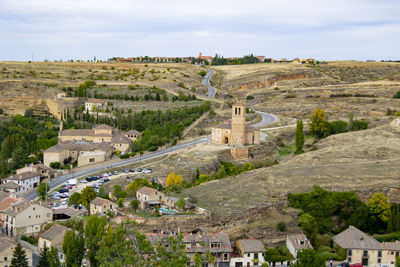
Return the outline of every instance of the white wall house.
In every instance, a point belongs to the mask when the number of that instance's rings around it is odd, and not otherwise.
[[[286,238],[286,245],[289,251],[293,256],[296,260],[297,258],[297,253],[302,250],[305,249],[311,249],[313,248],[310,242],[304,234],[295,234],[293,235],[288,235]]]
[[[35,188],[39,185],[40,181],[40,176],[37,172],[33,172],[29,171],[27,172],[21,173],[14,175],[11,176],[5,179],[5,183],[12,182],[13,182],[21,186],[20,191],[21,193],[24,192],[31,190]]]
[[[260,240],[256,239],[242,239],[235,242],[236,250],[234,251],[238,254],[233,255],[230,262],[230,266],[233,267],[241,266],[248,267],[259,266],[265,262],[264,257],[265,249],[263,244]]]

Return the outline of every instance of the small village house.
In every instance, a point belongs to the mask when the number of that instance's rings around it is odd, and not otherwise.
[[[96,111],[100,109],[105,108],[107,104],[104,100],[98,99],[90,99],[85,102],[85,111],[92,112],[92,111]]]
[[[347,260],[350,264],[359,263],[363,264],[363,266],[375,267],[379,267],[382,265],[386,265],[390,267],[395,267],[396,257],[399,257],[400,249],[400,241],[392,242],[384,242],[382,243],[353,226],[349,226],[349,228],[332,238],[335,244],[347,250]]]
[[[40,182],[40,176],[37,172],[33,171],[30,170],[25,172],[9,176],[9,177],[5,179],[5,183],[13,182],[17,184],[22,187],[18,190],[21,192],[24,192],[37,188]]]
[[[35,203],[31,203],[27,201],[23,200],[19,200],[19,201],[11,204],[7,209],[2,212],[2,215],[4,223],[4,228],[3,230],[6,235],[14,237],[14,236],[29,235],[37,233],[41,231],[44,224],[52,221],[52,210],[49,208]]]
[[[102,214],[108,212],[106,211],[116,212],[118,209],[118,205],[115,203],[109,200],[97,197],[91,201],[90,204],[90,214]]]
[[[21,189],[22,189],[22,186],[19,185],[13,181],[12,181],[1,184],[0,185],[0,189],[8,193],[10,193],[11,196],[15,198],[18,198],[22,196],[23,192]]]
[[[156,204],[161,205],[162,202],[165,198],[165,194],[155,189],[145,186],[141,188],[136,192],[136,198],[141,202],[140,206],[142,209],[152,207],[150,206],[158,205]]]
[[[70,229],[64,226],[57,224],[53,224],[50,228],[39,235],[38,244],[39,249],[42,250],[45,248],[51,248],[51,246],[56,247],[56,248],[63,245],[64,236],[68,229],[69,231]]]
[[[304,234],[291,234],[293,235],[288,235],[286,238],[286,246],[295,259],[297,259],[297,256],[298,252],[304,249],[313,249],[313,248],[310,242]]]
[[[231,267],[236,267],[240,266],[249,267],[256,266],[260,265],[265,262],[264,257],[265,250],[264,245],[260,240],[256,239],[243,239],[236,241],[235,246],[236,244],[235,252],[238,253],[234,256],[233,254],[230,264]]]
[[[8,238],[10,237],[1,236],[0,239],[0,267],[7,267],[11,266],[11,261],[13,257],[13,252],[17,244],[14,239]],[[28,266],[33,266],[33,262],[32,260],[33,254],[31,250],[26,248],[23,248],[24,252],[25,250],[26,257],[28,261]]]

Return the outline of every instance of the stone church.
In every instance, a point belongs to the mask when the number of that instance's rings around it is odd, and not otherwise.
[[[237,145],[260,144],[260,130],[252,126],[246,124],[246,108],[245,104],[241,103],[237,103],[232,106],[232,118],[230,123],[221,124],[217,125],[212,128],[212,144],[226,144],[234,146]]]

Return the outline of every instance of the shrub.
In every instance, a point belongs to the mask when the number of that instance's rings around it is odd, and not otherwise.
[[[124,198],[119,198],[117,203],[119,207],[123,207]]]
[[[249,95],[245,98],[248,100],[253,100],[254,98],[254,96],[250,95]]]
[[[277,229],[282,232],[284,232],[286,229],[286,224],[282,221],[280,221],[277,225]]]
[[[51,168],[55,169],[59,169],[61,166],[60,162],[51,162],[50,165]]]
[[[400,91],[397,91],[395,95],[394,94],[393,98],[400,99]]]
[[[393,112],[389,107],[386,112],[387,117],[388,116],[393,115]]]
[[[199,75],[203,77],[207,74],[207,72],[203,70],[199,72]]]

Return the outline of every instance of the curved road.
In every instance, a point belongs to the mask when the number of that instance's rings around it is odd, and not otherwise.
[[[182,144],[176,145],[171,147],[138,157],[132,158],[128,158],[128,159],[113,163],[108,163],[108,165],[106,161],[104,165],[90,168],[76,172],[73,174],[69,174],[63,175],[52,180],[48,184],[51,190],[60,186],[65,183],[69,179],[74,178],[78,179],[85,176],[107,170],[111,168],[120,167],[145,160],[161,156],[178,150],[188,148],[194,146],[198,144],[209,142],[211,138],[203,138],[201,139]],[[24,198],[28,200],[32,200],[37,198],[37,194],[35,190],[32,190],[24,195]]]
[[[259,111],[254,111],[262,117],[262,120],[258,123],[251,126],[255,127],[260,128],[272,123],[278,120],[274,115]],[[211,78],[214,72],[212,70],[208,69],[207,68],[207,73],[204,77],[202,81],[202,84],[207,86],[208,90],[208,96],[211,97],[215,97],[215,96],[217,89],[211,86],[210,81]]]

